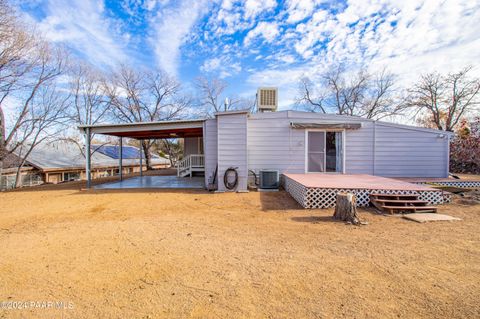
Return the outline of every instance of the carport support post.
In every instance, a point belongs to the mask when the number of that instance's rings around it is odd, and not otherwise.
[[[144,176],[143,175],[143,141],[141,138],[140,143],[140,177]]]
[[[88,127],[86,128],[85,129],[85,144],[86,166],[86,170],[87,188],[91,188],[91,145],[90,147],[91,139],[91,135],[90,128]]]
[[[123,139],[121,136],[119,139],[119,171],[120,181],[124,180],[123,179],[123,162],[122,164],[123,160]]]

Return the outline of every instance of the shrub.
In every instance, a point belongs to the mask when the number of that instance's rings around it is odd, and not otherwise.
[[[456,132],[455,136],[450,143],[450,171],[456,173],[467,173],[480,174],[480,117],[477,117],[470,125],[467,121],[463,120],[460,127]]]

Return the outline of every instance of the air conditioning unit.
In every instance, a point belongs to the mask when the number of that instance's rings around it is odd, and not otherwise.
[[[262,189],[278,189],[279,187],[279,171],[277,170],[260,170],[259,175],[260,175],[259,188]]]
[[[257,95],[258,111],[262,112],[267,111],[276,111],[278,106],[278,89],[274,87],[261,87],[263,88],[258,88]]]

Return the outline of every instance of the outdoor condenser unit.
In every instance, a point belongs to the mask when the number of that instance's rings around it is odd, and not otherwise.
[[[260,112],[269,111],[276,111],[278,106],[278,89],[274,87],[259,87],[257,93],[257,97],[258,109]]]
[[[277,170],[260,170],[259,175],[260,179],[260,183],[259,188],[262,189],[278,189],[279,187],[279,171]]]

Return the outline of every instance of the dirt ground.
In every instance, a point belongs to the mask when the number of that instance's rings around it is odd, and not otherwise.
[[[480,205],[467,205],[460,202],[441,206],[439,212],[462,218],[462,221],[420,224],[397,217],[376,215],[372,210],[360,210],[360,217],[370,225],[358,227],[331,221],[332,210],[303,210],[285,193],[210,194],[205,191],[176,191],[156,190],[106,191],[82,190],[79,182],[0,193],[0,318],[480,318]],[[64,302],[66,310],[49,304],[42,308],[41,302]],[[28,302],[27,309],[10,309],[18,302]],[[30,302],[38,302],[35,309]]]

